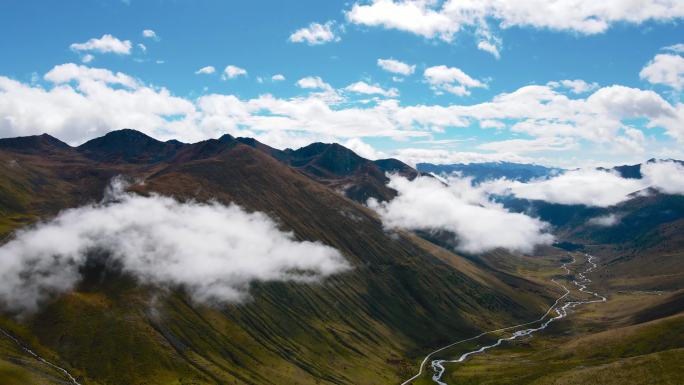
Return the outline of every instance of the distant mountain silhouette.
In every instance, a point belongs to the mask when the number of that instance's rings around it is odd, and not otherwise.
[[[113,131],[101,137],[93,139],[76,148],[87,157],[96,160],[106,162],[152,163],[167,160],[174,156],[177,151],[185,145],[178,141],[162,142],[157,140],[138,131],[130,129],[121,129],[123,130]]]
[[[449,175],[455,173],[459,173],[463,176],[473,178],[473,182],[477,183],[488,180],[503,178],[525,182],[532,179],[541,178],[556,174],[564,170],[557,168],[551,168],[538,165],[506,162],[485,162],[483,163],[455,164],[440,164],[420,163],[416,166],[418,171],[440,175]]]
[[[69,145],[47,134],[40,135],[9,138],[0,139],[0,149],[14,151],[24,153],[29,153],[50,152],[70,150],[71,148]]]

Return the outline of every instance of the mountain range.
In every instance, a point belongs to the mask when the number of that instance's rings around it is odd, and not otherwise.
[[[0,139],[0,236],[7,243],[20,230],[53,218],[66,209],[102,201],[113,178],[121,175],[132,181],[127,192],[145,197],[155,194],[171,197],[180,202],[214,202],[239,205],[247,211],[264,213],[298,241],[317,242],[337,249],[350,265],[350,269],[317,282],[253,282],[246,301],[208,304],[195,302],[183,286],[155,287],[121,269],[94,259],[81,272],[82,278],[73,291],[52,297],[29,315],[2,311],[0,328],[18,340],[0,337],[0,376],[5,384],[58,384],[66,382],[63,373],[27,354],[22,345],[69,371],[80,384],[398,384],[413,374],[419,360],[435,347],[491,329],[536,319],[561,292],[553,283],[528,272],[539,268],[540,259],[500,249],[477,255],[461,254],[438,233],[389,230],[366,204],[369,198],[389,202],[398,192],[387,186],[389,172],[411,179],[428,172],[459,172],[483,180],[494,177],[528,180],[554,174],[557,169],[509,164],[488,164],[448,167],[420,164],[416,169],[396,159],[369,160],[338,144],[315,143],[299,149],[278,150],[250,138],[223,137],[190,144],[173,140],[161,142],[136,130],[114,131],[74,148],[49,135]],[[514,210],[533,212],[556,227],[560,240],[606,257],[605,290],[660,290],[672,293],[641,306],[630,315],[630,325],[659,322],[682,313],[684,198],[655,192],[604,210],[517,200],[505,203]],[[618,212],[622,219],[620,226],[598,230],[587,225],[590,218]],[[545,246],[538,249],[540,255],[563,254],[564,250]],[[620,362],[627,356],[615,355],[610,362]],[[684,325],[680,316],[676,327]]]

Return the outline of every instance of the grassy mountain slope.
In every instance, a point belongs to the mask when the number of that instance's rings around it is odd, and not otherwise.
[[[253,284],[251,300],[241,304],[197,305],[179,287],[160,291],[112,269],[94,264],[83,271],[84,279],[75,292],[54,299],[37,313],[7,329],[81,377],[87,384],[367,384],[394,383],[415,367],[406,357],[418,358],[423,351],[489,326],[537,317],[554,293],[544,284],[519,278],[508,282],[489,269],[406,233],[387,233],[374,213],[267,152],[228,137],[196,144],[179,146],[167,160],[149,156],[146,151],[158,145],[145,142],[139,153],[115,154],[121,149],[108,143],[106,157],[67,148],[54,155],[20,153],[14,149],[1,150],[4,234],[28,222],[50,217],[61,209],[100,199],[111,176],[122,174],[145,182],[130,187],[139,194],[159,193],[185,200],[234,202],[250,210],[264,211],[300,239],[321,241],[340,250],[353,266],[353,270],[330,278],[319,284]],[[21,365],[26,371],[6,377],[16,379],[32,370]],[[2,364],[12,363],[9,353],[2,356]]]
[[[450,368],[450,382],[462,384],[507,384],[513,382],[521,384],[558,384],[569,385],[593,383],[601,384],[678,384],[682,381],[681,363],[684,358],[684,309],[681,305],[682,291],[666,296],[659,296],[652,294],[623,293],[614,295],[608,303],[580,309],[569,318],[558,323],[548,332],[495,349],[464,364],[454,365]],[[664,315],[655,309],[664,306],[670,310],[671,315]],[[635,318],[635,314],[650,315],[649,319]],[[672,307],[673,302],[679,302],[678,306]]]

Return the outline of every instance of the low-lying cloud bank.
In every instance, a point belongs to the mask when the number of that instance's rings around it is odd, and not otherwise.
[[[248,213],[235,204],[226,206],[216,203],[181,203],[171,198],[157,195],[146,197],[123,193],[118,189],[106,202],[67,210],[50,221],[19,231],[12,240],[0,247],[0,302],[8,309],[15,311],[32,311],[50,295],[71,290],[82,278],[79,271],[94,253],[108,255],[109,261],[144,282],[167,286],[181,286],[187,289],[194,299],[201,302],[238,301],[247,296],[251,281],[295,281],[310,282],[347,269],[349,265],[336,249],[315,242],[297,241],[291,233],[281,231],[273,220],[261,213]]]
[[[567,205],[575,205],[579,204],[598,207],[606,207],[614,205],[626,200],[628,195],[645,187],[642,180],[622,178],[618,173],[608,171],[588,169],[569,171],[555,177],[527,182],[510,181],[504,179],[484,184],[483,188],[490,192],[499,195],[512,195],[518,198],[543,201]]]
[[[643,164],[641,167],[642,179],[636,179],[624,178],[616,172],[611,170],[584,169],[568,171],[555,177],[524,182],[513,181],[502,179],[484,183],[479,187],[490,194],[505,195],[512,195],[519,198],[569,205],[583,205],[595,207],[607,207],[615,205],[630,199],[630,195],[645,189],[651,188],[667,194],[684,194],[684,165],[671,161],[657,161]]]
[[[398,196],[389,202],[369,201],[369,205],[379,213],[385,226],[391,228],[404,228],[416,230],[445,230],[456,234],[459,249],[466,252],[479,253],[498,248],[504,248],[517,251],[530,252],[536,245],[553,243],[553,236],[547,232],[549,225],[537,219],[523,214],[510,212],[501,205],[490,201],[483,191],[473,187],[470,179],[450,179],[447,186],[435,178],[419,177],[412,181],[393,174],[388,185],[398,191]]]
[[[653,162],[642,165],[641,172],[647,182],[652,187],[666,194],[671,194],[684,195],[684,167],[682,164],[670,161],[663,161],[659,162]]]
[[[392,174],[388,186],[398,191],[398,196],[391,201],[379,203],[372,200],[367,203],[379,213],[386,227],[428,231],[444,230],[455,234],[459,249],[466,252],[479,253],[498,248],[524,252],[529,252],[537,245],[551,244],[553,240],[549,224],[526,214],[508,211],[502,204],[494,202],[493,196],[507,196],[567,205],[583,205],[595,207],[611,207],[627,200],[635,193],[648,193],[645,189],[651,188],[667,194],[684,194],[684,166],[674,161],[656,161],[641,165],[642,179],[624,178],[614,171],[590,169],[569,171],[556,176],[524,182],[501,179],[474,184],[471,178],[464,178],[456,174],[446,178],[418,177],[412,181]],[[620,217],[615,213],[590,219],[590,224],[597,226],[612,226],[620,222]]]

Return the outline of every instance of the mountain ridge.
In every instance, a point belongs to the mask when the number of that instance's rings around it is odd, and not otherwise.
[[[248,211],[264,212],[298,240],[316,241],[338,249],[354,268],[317,284],[289,283],[253,283],[250,302],[211,307],[196,305],[181,288],[160,291],[106,266],[93,265],[75,291],[50,300],[39,312],[18,322],[6,314],[0,317],[0,326],[30,343],[35,350],[61,364],[88,383],[111,384],[192,382],[202,384],[222,383],[273,384],[293,383],[370,384],[397,382],[413,363],[405,359],[456,336],[475,332],[484,324],[513,322],[537,317],[557,290],[546,283],[517,278],[513,282],[507,273],[484,268],[405,232],[388,233],[374,212],[339,193],[334,184],[311,176],[260,149],[227,137],[180,146],[175,156],[150,163],[127,163],[127,155],[104,146],[106,157],[88,156],[73,148],[62,153],[25,153],[0,149],[0,197],[16,196],[17,204],[3,207],[4,235],[35,222],[53,217],[62,210],[100,201],[111,178],[122,174],[134,182],[127,191],[139,195],[162,194],[183,202],[215,202],[238,205]],[[20,353],[0,339],[0,366]],[[346,167],[358,163],[350,162],[335,170],[356,175],[373,161],[363,160],[360,168]],[[133,161],[152,159],[134,155]],[[151,148],[142,140],[143,153]]]

